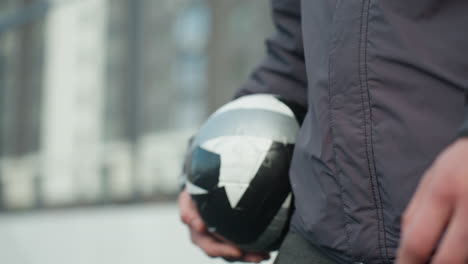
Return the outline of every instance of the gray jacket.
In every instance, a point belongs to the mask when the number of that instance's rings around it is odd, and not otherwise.
[[[392,263],[399,241],[401,216],[421,177],[437,155],[455,139],[460,132],[466,113],[468,82],[468,0],[272,0],[273,16],[277,31],[266,43],[267,55],[246,84],[238,91],[237,96],[254,93],[274,93],[302,105],[306,114],[297,142],[290,172],[296,207],[291,227],[340,263],[362,262],[367,263]],[[461,134],[468,134],[467,121]]]

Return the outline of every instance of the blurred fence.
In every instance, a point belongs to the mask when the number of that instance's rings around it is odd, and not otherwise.
[[[0,5],[0,206],[1,210],[137,201],[173,196],[177,189],[177,178],[187,139],[209,113],[229,98],[263,54],[263,40],[270,30],[268,1],[190,0],[65,0],[60,1],[18,0],[1,0]]]

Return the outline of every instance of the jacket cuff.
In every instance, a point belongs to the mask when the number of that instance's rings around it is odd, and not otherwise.
[[[461,137],[468,137],[468,118],[466,118],[459,132],[458,136]]]

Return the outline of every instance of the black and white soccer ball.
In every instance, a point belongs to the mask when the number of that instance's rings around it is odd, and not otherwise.
[[[193,140],[188,166],[186,187],[197,207],[199,213],[210,231],[220,235],[243,249],[253,251],[272,251],[278,248],[288,230],[292,207],[291,191],[288,174],[295,141],[300,126],[301,118],[293,111],[295,107],[276,96],[265,94],[258,94],[241,97],[225,105],[211,115],[198,132]]]

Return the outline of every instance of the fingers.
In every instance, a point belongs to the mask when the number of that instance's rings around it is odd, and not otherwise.
[[[199,233],[191,229],[191,236],[192,242],[201,248],[208,256],[213,257],[221,257],[230,262],[236,261],[251,262],[258,263],[262,261],[270,258],[269,253],[251,252],[244,252],[240,249],[234,245],[227,242],[221,241],[208,232]]]
[[[197,209],[192,201],[190,195],[185,190],[180,193],[178,201],[181,221],[187,225],[190,231],[190,235],[192,242],[202,249],[209,257],[224,257],[239,260],[243,255],[242,251],[236,247],[226,242],[221,241],[208,232],[206,226],[198,213]]]
[[[431,182],[435,174],[433,173],[433,169],[431,169],[426,172],[418,186],[410,202],[405,211],[405,213],[402,219],[402,230],[404,230],[407,225],[407,224],[412,217],[417,208],[418,208],[426,195],[428,195],[428,190]]]
[[[268,253],[245,253],[239,258],[222,258],[225,260],[229,262],[249,262],[258,263],[262,261],[270,259],[270,254]]]
[[[179,196],[178,202],[181,221],[187,225],[190,231],[190,235],[192,242],[203,250],[209,257],[221,257],[229,261],[236,261],[253,262],[257,263],[269,258],[269,254],[267,253],[244,252],[240,249],[223,238],[209,232],[208,231],[203,221],[199,215],[196,206],[192,201],[189,194],[183,190]]]
[[[438,264],[451,263],[455,264],[460,263],[468,263],[468,208],[466,205],[467,199],[465,199],[465,203],[460,203],[454,214],[453,219],[449,225],[447,230],[434,258],[432,264]]]
[[[208,256],[213,257],[222,257],[238,259],[242,257],[243,255],[242,251],[236,247],[232,245],[219,241],[212,236],[206,232],[198,232],[194,230],[190,230],[192,242],[202,249]]]
[[[411,217],[406,220],[405,227],[403,231],[400,247],[398,254],[398,264],[415,264],[424,263],[429,259],[434,248],[452,213],[453,208],[450,201],[452,198],[450,193],[440,186],[432,187],[434,186],[426,186],[428,193],[421,198],[415,205]]]
[[[270,258],[270,254],[268,253],[259,253],[253,252],[251,253],[247,253],[243,255],[242,261],[249,262],[259,263],[260,262],[264,260],[268,260]]]
[[[187,191],[186,192],[185,190],[180,193],[178,201],[181,221],[187,225],[190,229],[194,229],[198,232],[204,232],[206,228],[206,227],[198,213],[198,212]]]
[[[237,259],[224,258],[225,260],[230,261],[236,261],[253,262],[257,263],[270,258],[270,254],[269,253],[261,252],[243,252],[243,254],[241,258]],[[230,244],[230,242],[221,236],[217,234],[213,233],[212,236],[220,242]]]

